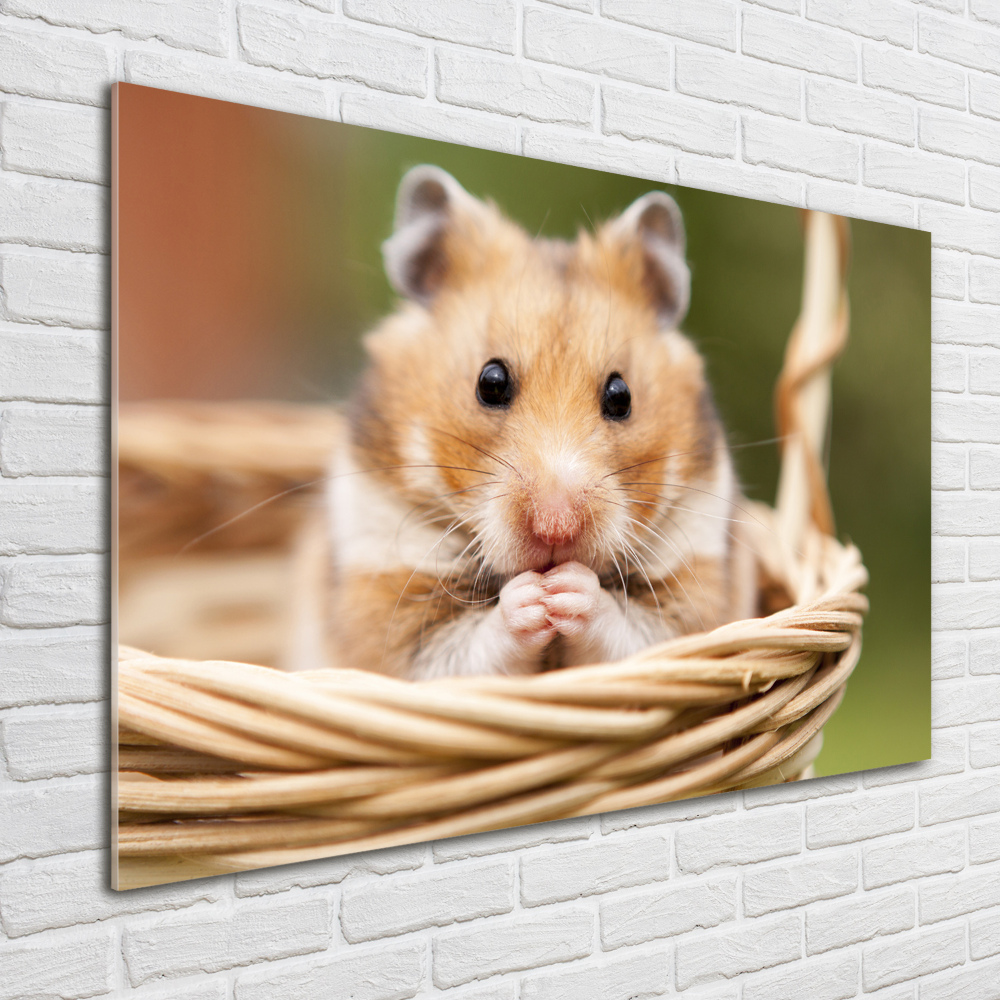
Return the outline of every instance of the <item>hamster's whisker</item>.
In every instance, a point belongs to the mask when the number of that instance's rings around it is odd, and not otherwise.
[[[701,582],[700,575],[696,573],[692,565],[685,557],[683,552],[674,540],[670,539],[666,534],[655,526],[650,525],[648,530],[670,548],[678,558],[682,567],[696,582],[706,604],[712,604]],[[701,611],[686,587],[675,573],[669,572],[673,579],[679,587],[690,607],[698,618],[699,626],[704,630],[705,624]],[[693,553],[694,549],[686,534],[668,514],[667,518],[682,535]]]
[[[521,473],[510,462],[495,454],[455,434],[427,424],[421,424],[425,429],[453,439],[473,449],[486,457],[498,462],[505,466],[520,477]]]
[[[291,494],[313,486],[323,481],[322,479],[316,479],[297,485],[273,495],[259,502],[210,529],[184,544],[173,556],[178,557],[200,542],[271,503]]]

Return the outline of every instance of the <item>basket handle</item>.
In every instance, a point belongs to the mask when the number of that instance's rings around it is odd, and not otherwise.
[[[810,523],[827,535],[834,534],[834,520],[827,487],[826,448],[830,408],[832,363],[847,344],[849,315],[846,279],[849,256],[849,230],[846,218],[806,209],[803,213],[805,247],[802,306],[786,347],[784,365],[775,389],[776,426],[781,442],[782,461],[776,502],[778,535],[786,552],[800,552]]]

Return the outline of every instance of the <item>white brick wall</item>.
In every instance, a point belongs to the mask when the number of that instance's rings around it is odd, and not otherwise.
[[[847,1000],[996,1000],[1000,995],[1000,334],[1000,8],[995,0],[458,0],[180,0],[0,0],[0,999],[99,997],[145,1000],[431,1000],[541,1000],[678,996],[693,1000]],[[106,468],[108,83],[117,79],[403,131],[930,229],[933,249],[935,569],[934,762],[821,781],[116,895],[107,886],[107,661]]]

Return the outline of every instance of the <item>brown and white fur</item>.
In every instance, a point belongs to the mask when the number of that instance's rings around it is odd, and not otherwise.
[[[618,659],[664,638],[706,629],[753,612],[755,570],[733,539],[741,502],[729,452],[696,349],[675,327],[686,312],[689,286],[680,213],[667,194],[652,191],[593,234],[581,232],[573,243],[535,239],[436,167],[411,169],[399,188],[395,231],[383,248],[388,277],[406,301],[364,340],[371,363],[349,408],[348,429],[331,462],[325,515],[330,579],[324,626],[325,662],[412,678],[529,673],[554,667]],[[514,395],[507,406],[485,406],[476,395],[483,366],[498,358],[509,372]],[[624,380],[631,394],[631,410],[625,419],[607,419],[602,400],[612,374]]]

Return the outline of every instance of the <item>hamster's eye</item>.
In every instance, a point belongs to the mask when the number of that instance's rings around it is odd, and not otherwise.
[[[509,406],[514,394],[514,387],[513,380],[507,367],[504,362],[498,359],[493,359],[484,366],[478,378],[476,394],[480,403],[488,407],[501,408]]]
[[[624,421],[630,415],[631,405],[631,393],[626,383],[620,374],[615,372],[609,376],[605,386],[601,402],[602,415],[606,420]]]

